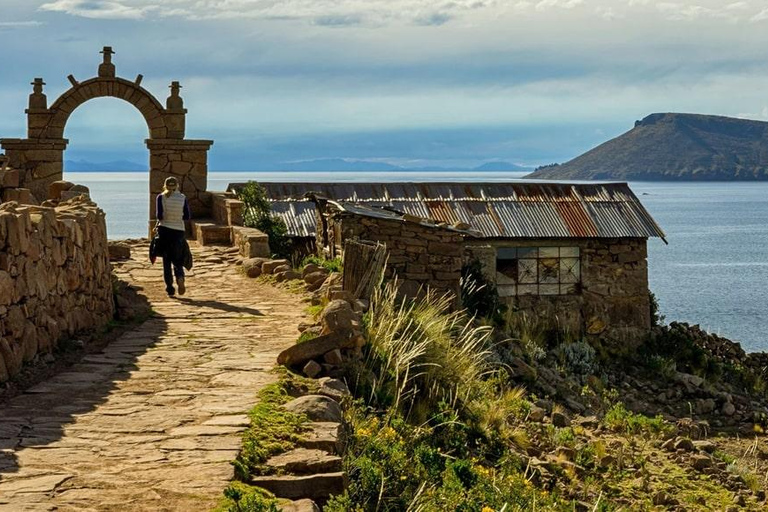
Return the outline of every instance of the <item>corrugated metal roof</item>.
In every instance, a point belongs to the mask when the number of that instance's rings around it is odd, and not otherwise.
[[[284,219],[292,236],[315,236],[314,204],[305,198],[306,194],[314,193],[336,201],[358,203],[367,206],[386,206],[402,213],[431,219],[451,225],[463,221],[487,238],[665,238],[665,234],[645,209],[626,183],[590,183],[584,184],[547,182],[463,183],[276,183],[262,182],[277,215]],[[235,190],[244,184],[231,184],[230,189]]]

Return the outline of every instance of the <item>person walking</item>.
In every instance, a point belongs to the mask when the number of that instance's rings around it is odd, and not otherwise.
[[[178,191],[178,180],[172,176],[165,180],[163,192],[156,197],[156,216],[158,221],[156,227],[159,240],[159,249],[158,254],[163,258],[163,271],[166,291],[171,298],[175,295],[174,283],[173,279],[175,275],[179,296],[186,292],[184,268],[185,253],[188,249],[185,238],[185,222],[191,218],[189,206],[186,196]]]

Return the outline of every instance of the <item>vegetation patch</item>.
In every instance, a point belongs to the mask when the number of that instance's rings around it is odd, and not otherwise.
[[[343,270],[343,263],[341,258],[326,259],[315,255],[305,257],[302,261],[301,265],[302,269],[303,267],[309,264],[314,264],[318,266],[322,267],[326,269],[330,272],[337,272],[341,273]]]
[[[283,369],[278,369],[281,378],[275,383],[267,386],[258,393],[259,401],[249,412],[250,425],[243,435],[241,451],[234,462],[236,478],[246,482],[251,476],[268,473],[268,469],[263,465],[270,457],[293,449],[301,439],[301,434],[306,431],[304,425],[307,421],[306,417],[286,411],[281,406],[293,399],[297,389],[307,388],[306,380],[296,376]]]

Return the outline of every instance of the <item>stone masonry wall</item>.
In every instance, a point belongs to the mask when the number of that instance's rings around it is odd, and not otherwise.
[[[647,267],[647,241],[643,239],[564,239],[560,240],[517,240],[492,241],[485,243],[467,242],[468,257],[475,257],[479,259],[487,276],[496,282],[496,249],[506,247],[541,247],[554,246],[579,247],[581,262],[581,282],[579,292],[569,295],[527,295],[504,298],[508,304],[518,310],[537,317],[545,317],[577,335],[608,340],[629,348],[642,341],[650,329],[650,309]]]
[[[335,214],[328,217],[328,231],[337,239],[332,242],[341,248],[345,240],[356,238],[385,243],[389,255],[385,278],[390,279],[396,274],[401,284],[400,290],[405,296],[416,296],[421,288],[429,287],[434,290],[451,292],[456,298],[460,296],[460,281],[463,252],[463,238],[460,233],[446,229],[403,220],[393,220],[346,214]]]
[[[108,255],[105,215],[97,206],[81,196],[61,203],[55,208],[30,205],[22,206],[13,201],[0,204],[0,383],[18,374],[24,363],[51,352],[59,341],[80,331],[95,329],[104,326],[113,316],[113,303],[110,266]]]

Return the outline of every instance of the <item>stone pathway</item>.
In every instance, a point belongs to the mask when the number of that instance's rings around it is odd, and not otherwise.
[[[147,245],[133,247],[134,259],[115,266],[119,276],[143,288],[158,316],[111,342],[102,353],[87,356],[80,364],[0,406],[0,511],[52,510],[179,511],[206,511],[216,504],[233,473],[232,464],[240,445],[239,434],[249,422],[246,413],[255,403],[255,392],[276,378],[271,372],[277,353],[296,340],[298,323],[305,318],[300,296],[245,278],[231,262],[237,256],[222,249],[193,247],[196,267],[187,279],[188,293],[178,300],[165,297],[161,263],[151,266],[146,261]]]

